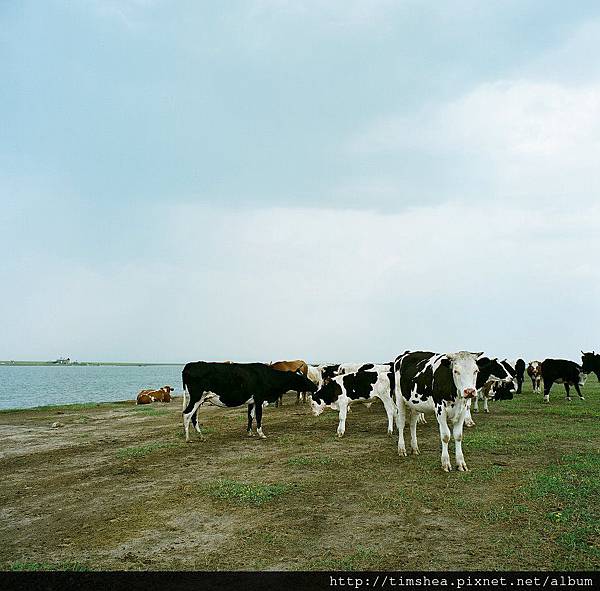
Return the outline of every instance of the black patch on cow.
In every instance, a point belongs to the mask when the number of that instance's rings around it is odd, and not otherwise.
[[[374,364],[372,363],[366,363],[359,367],[359,368],[357,371],[361,372],[364,371],[372,370],[374,368]]]
[[[436,354],[429,352],[417,352],[407,354],[400,359],[400,386],[402,395],[409,401],[414,385],[416,385],[418,394],[422,400],[431,396],[436,406],[444,401],[452,401],[456,399],[457,393],[452,374],[452,363],[448,357],[443,357],[435,372],[429,362]]]
[[[500,362],[501,364],[510,375],[512,378],[516,378],[517,372],[516,374],[516,369],[506,360],[504,360]]]
[[[489,379],[494,378],[501,380],[504,380],[513,377],[509,373],[505,366],[496,359],[491,359],[487,357],[482,357],[477,360],[479,371],[476,382],[476,387],[478,390],[482,388]]]
[[[512,400],[514,392],[514,384],[510,382],[505,382],[501,383],[495,383],[491,391],[495,400]]]
[[[323,382],[327,382],[334,377],[338,375],[340,364],[334,364],[323,367],[321,374]]]
[[[331,404],[335,402],[339,397],[342,393],[341,386],[337,382],[332,380],[326,384],[321,387],[312,397],[315,402],[319,403],[323,402],[326,404]]]
[[[378,376],[377,372],[362,371],[357,373],[344,375],[342,381],[348,398],[355,400],[360,399],[369,399],[373,388],[373,384],[377,383]]]

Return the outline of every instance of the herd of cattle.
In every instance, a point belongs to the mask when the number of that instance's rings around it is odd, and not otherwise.
[[[344,436],[348,410],[354,402],[363,402],[370,406],[377,398],[383,403],[386,413],[388,434],[393,435],[395,423],[398,433],[398,454],[407,456],[404,438],[404,427],[408,417],[410,428],[412,454],[419,454],[416,428],[418,423],[426,422],[424,413],[434,413],[438,423],[442,448],[441,463],[445,471],[451,470],[448,448],[451,435],[455,442],[455,462],[458,470],[467,471],[462,448],[463,426],[472,427],[471,404],[477,411],[479,399],[483,402],[485,412],[489,412],[488,400],[512,399],[514,393],[521,393],[525,370],[531,379],[534,393],[540,393],[543,384],[544,402],[548,403],[550,390],[554,383],[563,383],[569,402],[571,385],[583,401],[581,390],[589,373],[595,373],[600,381],[600,354],[582,352],[582,364],[560,359],[526,362],[521,359],[511,362],[465,351],[442,354],[420,351],[406,351],[390,363],[330,364],[314,366],[300,360],[271,363],[194,362],[186,364],[182,372],[183,388],[183,423],[187,442],[191,423],[199,433],[198,410],[205,403],[227,408],[247,405],[247,432],[251,435],[254,420],[258,437],[265,439],[262,427],[263,407],[270,403],[281,404],[283,395],[289,391],[297,392],[297,402],[308,400],[316,417],[329,407],[339,412],[338,437]],[[142,391],[138,396],[138,404],[159,400],[169,401],[172,387],[166,386],[157,391]]]

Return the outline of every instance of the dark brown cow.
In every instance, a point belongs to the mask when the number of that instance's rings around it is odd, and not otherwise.
[[[271,363],[270,366],[274,369],[280,371],[289,371],[297,373],[300,373],[306,377],[308,377],[308,366],[306,362],[302,360],[295,360],[291,361],[280,361]],[[306,393],[302,392],[297,392],[297,398],[296,402],[297,404],[301,401],[306,402]],[[282,400],[284,395],[281,395],[275,404],[277,407],[283,404]]]

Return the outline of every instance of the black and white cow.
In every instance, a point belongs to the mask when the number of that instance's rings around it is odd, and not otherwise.
[[[580,390],[580,386],[584,385],[588,374],[583,372],[582,367],[573,361],[560,359],[545,359],[541,365],[541,370],[544,389],[544,402],[549,404],[549,395],[551,387],[555,382],[564,384],[566,395],[566,400],[571,402],[570,391],[570,385],[574,387],[581,400],[585,400]]]
[[[595,373],[596,377],[600,382],[600,354],[596,354],[594,351],[585,353],[586,352],[581,351],[582,355],[582,371],[586,374]]]
[[[369,404],[377,398],[381,400],[385,408],[388,420],[388,434],[392,435],[396,410],[392,397],[394,390],[394,373],[388,365],[376,365],[370,364],[370,369],[362,369],[354,373],[347,373],[333,377],[316,392],[311,398],[311,410],[315,416],[319,416],[326,407],[339,411],[339,422],[337,430],[338,437],[342,437],[345,432],[346,418],[350,405],[356,402],[365,402]]]
[[[248,404],[248,434],[252,436],[252,425],[255,414],[257,433],[262,440],[266,438],[262,430],[262,419],[263,403],[275,403],[281,395],[290,390],[305,392],[316,392],[317,386],[301,373],[280,371],[261,363],[223,363],[193,362],[185,365],[182,374],[184,392],[183,401],[183,419],[186,441],[189,441],[189,426],[191,421],[196,430],[200,433],[196,412],[201,405],[206,403],[222,407],[235,407]],[[186,390],[189,395],[189,402],[186,396]]]
[[[541,393],[541,383],[542,379],[541,366],[541,362],[535,360],[530,362],[527,367],[527,373],[531,380],[533,393],[537,394]]]
[[[478,399],[483,400],[484,412],[489,413],[488,401],[491,399],[512,399],[514,393],[517,388],[517,381],[510,365],[506,360],[500,361],[496,358],[480,357],[477,361],[479,371],[476,383],[477,391],[477,395],[473,401],[474,410],[478,412]],[[470,427],[475,425],[471,415],[470,408],[467,408],[465,419],[465,426]],[[500,387],[500,384],[507,384],[508,387]]]
[[[476,360],[482,354],[463,351],[457,353],[439,354],[428,352],[408,352],[398,357],[395,362],[397,425],[399,433],[398,452],[400,456],[407,456],[403,432],[406,420],[406,411],[410,409],[411,448],[413,454],[420,454],[415,430],[420,412],[434,412],[438,422],[442,449],[441,462],[443,470],[448,471],[452,469],[448,452],[448,444],[451,436],[448,421],[452,423],[457,468],[461,471],[468,471],[462,450],[463,425],[469,401],[476,397],[476,381],[479,370]]]
[[[524,375],[526,367],[525,361],[520,358],[515,361],[514,367],[516,374],[516,380],[517,386],[516,391],[517,395],[522,393],[522,387],[524,380]]]

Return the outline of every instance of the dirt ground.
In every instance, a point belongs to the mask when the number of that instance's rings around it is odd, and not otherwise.
[[[491,415],[474,415],[477,425],[465,434],[465,456],[471,472],[445,474],[439,467],[439,435],[434,417],[419,429],[421,456],[398,458],[395,439],[388,438],[382,405],[352,407],[344,439],[336,438],[337,413],[329,411],[316,418],[289,396],[282,408],[267,407],[264,416],[265,441],[245,436],[245,409],[201,408],[202,439],[195,432],[189,445],[183,439],[180,401],[138,407],[132,402],[80,405],[0,413],[0,540],[3,549],[0,564],[3,569],[200,570],[380,569],[453,570],[595,568],[598,529],[585,530],[584,547],[560,542],[570,526],[547,517],[560,511],[563,502],[556,496],[539,496],[529,487],[533,479],[560,465],[568,454],[579,453],[595,458],[599,450],[599,399],[567,403],[558,393],[549,406],[543,406],[538,398],[527,392],[518,400],[491,404]]]

